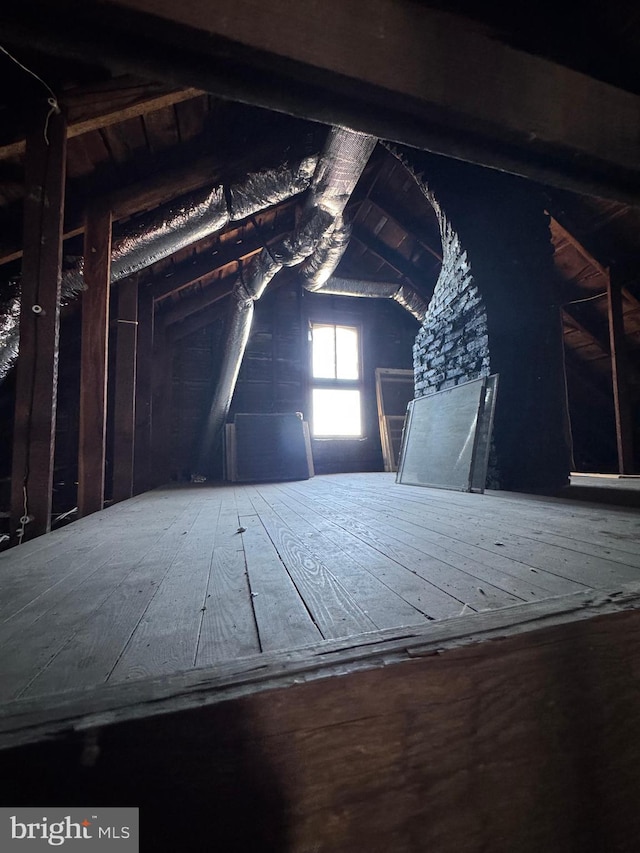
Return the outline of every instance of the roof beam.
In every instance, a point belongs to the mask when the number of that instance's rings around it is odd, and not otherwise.
[[[566,338],[566,327],[569,327],[571,331],[577,331],[582,337],[586,339],[588,346],[592,346],[598,349],[600,354],[597,359],[582,359],[585,361],[594,361],[603,358],[610,359],[610,352],[607,344],[601,339],[588,329],[569,312],[565,306],[562,310],[563,325],[565,328],[565,340]],[[574,352],[583,347],[574,347],[568,344]]]
[[[136,81],[128,77],[105,84],[68,90],[59,97],[59,102],[68,120],[68,139],[87,133],[191,99],[201,94],[200,90],[193,88],[169,88],[164,84]],[[0,160],[22,155],[25,150],[25,138],[21,137],[8,142],[0,143]]]
[[[571,245],[584,259],[593,268],[605,279],[605,283],[609,283],[609,270],[605,267],[565,228],[551,215],[550,222],[550,226],[552,234],[567,244]],[[625,314],[640,310],[640,301],[625,287],[621,287],[621,293],[622,299],[629,304],[629,309],[623,313]],[[562,250],[562,244],[560,242],[555,251]]]
[[[416,243],[420,247],[438,261],[442,263],[441,243],[438,251],[424,238],[424,221],[421,228],[420,222],[416,219],[409,223],[405,214],[393,202],[391,198],[382,199],[378,193],[371,192],[363,199],[357,202],[358,211],[367,204],[376,209],[409,235]]]
[[[180,322],[190,316],[199,312],[227,296],[231,293],[233,283],[236,278],[232,273],[220,279],[216,285],[211,284],[197,294],[187,299],[181,300],[176,307],[162,315],[167,327]]]
[[[489,32],[466,19],[437,11],[413,0],[370,0],[363,15],[362,4],[333,0],[284,0],[266,5],[250,0],[187,0],[105,0],[81,5],[71,0],[26,0],[4,5],[1,14],[4,38],[61,55],[87,59],[138,74],[205,89],[218,95],[330,123],[532,178],[545,183],[640,205],[640,167],[637,154],[640,135],[640,97],[504,43],[499,32]]]
[[[233,264],[236,268],[263,249],[262,248],[280,240],[294,228],[295,209],[298,200],[294,197],[278,205],[276,212],[285,216],[277,224],[277,230],[266,224],[261,226],[259,222],[261,214],[256,215],[250,230],[247,235],[247,225],[229,229],[220,235],[220,242],[192,261],[183,263],[176,267],[171,275],[166,276],[164,280],[150,278],[145,286],[152,289],[153,297],[157,303],[198,282],[205,284],[215,278],[220,278],[222,271]],[[233,239],[233,235],[243,234],[241,239]]]
[[[352,228],[352,237],[369,251],[383,261],[401,276],[409,280],[420,294],[424,288],[424,284],[416,284],[415,278],[419,272],[405,257],[391,248],[382,240],[370,232],[357,222]]]
[[[206,308],[196,313],[189,316],[182,321],[167,328],[167,337],[169,342],[174,343],[184,338],[193,334],[214,322],[218,317],[222,306],[214,303]],[[225,291],[220,291],[220,301],[230,295],[231,288]]]

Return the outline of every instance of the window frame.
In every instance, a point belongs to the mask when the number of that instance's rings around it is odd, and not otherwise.
[[[342,322],[334,318],[328,319],[314,317],[309,319],[309,390],[311,438],[315,441],[361,441],[366,439],[364,408],[363,326],[357,322]],[[358,379],[316,378],[313,373],[313,326],[320,326],[352,329],[356,331],[357,337],[358,367]],[[356,435],[335,434],[318,436],[314,434],[314,416],[313,393],[315,389],[340,390],[357,390],[359,394],[360,420],[360,433]]]

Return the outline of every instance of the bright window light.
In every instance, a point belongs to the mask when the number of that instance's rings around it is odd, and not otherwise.
[[[356,380],[359,378],[358,337],[358,331],[356,328],[336,326],[336,378],[346,380]]]
[[[314,378],[332,379],[336,379],[336,363],[335,326],[322,325],[314,324],[312,328],[312,354],[313,362],[312,369]]]
[[[359,380],[359,356],[358,329],[353,327],[317,324],[312,325],[312,371],[315,379]]]
[[[313,405],[313,436],[318,437],[334,437],[338,436],[351,437],[360,437],[362,433],[360,391],[348,389],[326,389],[314,388],[312,397]]]

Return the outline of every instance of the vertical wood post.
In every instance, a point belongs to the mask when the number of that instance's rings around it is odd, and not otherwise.
[[[147,287],[139,291],[138,308],[138,325],[136,377],[135,428],[134,467],[134,493],[138,494],[151,488],[151,434],[152,412],[152,374],[154,315],[154,305],[151,289]]]
[[[621,282],[616,280],[615,270],[608,273],[607,282],[609,325],[612,376],[616,429],[618,468],[620,475],[633,473],[634,458],[633,445],[633,433],[630,402],[627,381],[624,324],[622,306],[622,291]]]
[[[60,316],[60,285],[66,165],[66,121],[61,114],[53,114],[46,120],[47,105],[39,114],[37,125],[27,138],[25,166],[24,237],[19,357],[18,361],[13,445],[11,527],[19,541],[50,531],[51,517],[56,415]],[[30,518],[29,524],[21,522],[23,516]]]
[[[103,508],[104,496],[106,447],[107,382],[108,331],[110,284],[111,211],[94,209],[87,213],[85,225],[84,281],[86,289],[82,297],[82,330],[78,484],[78,509],[80,518]]]
[[[135,423],[137,330],[138,320],[138,283],[135,276],[122,280],[118,286],[118,307],[117,311],[114,418],[113,483],[113,500],[118,501],[130,498],[133,494]]]
[[[156,316],[154,326],[153,367],[152,380],[153,385],[152,414],[152,479],[154,485],[162,485],[168,481],[170,476],[170,464],[169,460],[171,421],[172,379],[172,365],[173,349],[167,338],[166,327],[160,317]]]

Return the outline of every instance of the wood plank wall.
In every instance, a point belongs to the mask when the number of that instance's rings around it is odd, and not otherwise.
[[[264,295],[256,304],[253,326],[231,407],[231,417],[236,412],[260,413],[301,411],[307,419],[310,415],[309,386],[308,319],[358,325],[363,329],[363,344],[366,440],[314,442],[314,460],[317,473],[383,469],[375,395],[375,367],[412,368],[412,346],[418,329],[418,323],[398,305],[387,300],[360,299],[302,292],[294,282]],[[217,376],[223,343],[223,311],[215,323],[187,338],[176,342],[173,378],[171,473],[175,479],[188,477],[192,460],[192,452]]]
[[[141,807],[142,848],[163,851],[208,849],[211,845],[229,852],[253,850],[295,853],[406,853],[433,850],[442,853],[521,853],[637,850],[640,843],[640,812],[636,803],[640,781],[640,738],[637,731],[640,701],[635,675],[640,664],[640,611],[632,610],[521,633],[516,629],[484,642],[456,648],[427,649],[408,662],[267,691],[213,706],[110,726],[94,732],[3,752],[3,797],[13,805],[64,804],[134,805]]]

